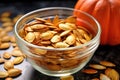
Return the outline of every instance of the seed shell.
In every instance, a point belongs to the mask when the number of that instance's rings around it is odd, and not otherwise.
[[[1,58],[0,59],[0,64],[5,62],[5,60]]]
[[[106,69],[106,67],[98,64],[90,64],[89,66],[92,68],[100,70]]]
[[[111,62],[107,61],[101,61],[100,64],[108,67],[115,67],[116,65]]]
[[[8,72],[4,71],[0,71],[0,78],[4,78],[8,77]]]
[[[14,66],[13,62],[9,61],[6,61],[4,64],[4,68],[7,70],[14,68]]]
[[[112,79],[110,80],[119,80],[120,78],[119,74],[115,69],[109,68],[105,70],[105,74],[109,77]]]
[[[19,49],[15,49],[11,52],[12,56],[17,57],[23,56],[23,54]],[[16,46],[16,48],[17,48],[17,47]]]
[[[111,80],[108,76],[104,74],[100,74],[100,80]]]
[[[21,74],[22,70],[15,68],[11,69],[10,70],[9,68],[8,73],[10,77],[15,77]]]
[[[3,58],[8,59],[12,58],[11,57],[11,53],[7,52],[4,52],[3,54]]]
[[[21,64],[19,63],[23,62],[24,58],[21,56],[19,57],[17,57],[13,59],[13,62],[16,66],[16,64]]]
[[[10,44],[6,42],[7,43],[1,43],[0,48],[1,49],[6,49],[10,47]]]
[[[81,71],[87,74],[94,74],[98,73],[98,71],[93,69],[85,69]]]

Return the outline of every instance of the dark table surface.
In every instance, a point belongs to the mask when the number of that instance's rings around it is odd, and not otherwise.
[[[30,11],[42,8],[49,7],[67,7],[74,8],[74,6],[77,1],[78,0],[53,0],[49,1],[45,0],[41,0],[39,1],[35,0],[33,3],[33,1],[27,2],[22,2],[18,1],[12,2],[8,1],[10,2],[0,2],[0,13],[6,11],[11,11],[15,14],[19,14],[22,13],[24,14],[30,12]],[[103,46],[100,45],[91,60],[84,68],[87,68],[90,63],[98,63],[103,60],[109,61],[115,63],[113,64],[117,64],[116,65],[115,69],[120,73],[120,45],[112,46],[107,46],[109,45]],[[47,75],[42,74],[34,69],[32,67],[26,60],[21,64],[14,67],[22,68],[21,69],[23,70],[21,75],[13,79],[16,80],[60,80],[59,78],[47,76]],[[88,75],[83,73],[80,71],[76,72],[78,73],[73,74],[73,75],[75,79],[76,80],[90,80],[95,77],[99,77],[99,74],[92,75]],[[5,50],[0,50],[0,53],[3,53],[4,51]],[[2,69],[1,65],[0,67],[0,71]],[[0,80],[4,80],[5,79],[0,79]]]

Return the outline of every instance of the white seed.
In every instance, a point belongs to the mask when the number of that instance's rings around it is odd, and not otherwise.
[[[4,64],[4,68],[7,70],[14,68],[14,66],[13,62],[9,61],[6,61]]]
[[[63,31],[60,35],[60,37],[62,37],[67,35],[72,31],[70,30],[65,30],[67,31]]]
[[[11,53],[7,52],[4,52],[3,54],[3,58],[8,59],[12,58],[11,57]]]
[[[25,31],[33,31],[31,27],[27,27],[26,26]]]
[[[100,64],[108,67],[115,67],[116,65],[111,62],[107,61],[101,61]]]
[[[74,44],[76,40],[75,41],[75,36],[72,34],[68,36],[65,41],[67,44],[72,45]]]
[[[69,47],[69,45],[63,42],[59,42],[55,44],[55,47],[58,48],[65,48]]]
[[[119,80],[120,78],[119,73],[114,69],[109,68],[105,70],[105,73],[109,78],[110,76],[111,80]]]
[[[75,24],[71,23],[65,23],[65,24],[70,26],[72,29],[76,29],[77,28]]]
[[[60,23],[59,26],[60,29],[65,30],[72,30],[74,29],[70,26],[66,24]]]
[[[0,78],[4,78],[8,77],[8,72],[4,71],[0,71]]]
[[[84,34],[87,34],[85,30],[81,29],[76,29],[79,33],[79,35],[84,36]]]
[[[106,67],[98,64],[90,64],[89,66],[95,69],[101,70],[106,69]]]
[[[54,35],[54,33],[50,31],[48,31],[41,34],[41,39],[43,40],[47,40],[51,39]]]
[[[46,28],[47,26],[43,24],[36,24],[31,26],[30,25],[31,29],[35,29],[36,30]]]
[[[111,80],[108,76],[104,74],[100,74],[100,80]]]
[[[62,38],[58,35],[56,35],[52,37],[51,42],[54,43],[59,42],[61,39]]]
[[[16,64],[21,64],[19,63],[23,62],[24,58],[21,56],[19,57],[17,57],[13,59],[13,63]]]
[[[40,32],[34,32],[34,34],[37,40],[38,39],[40,38]]]
[[[20,75],[22,71],[22,70],[15,68],[11,69],[10,70],[9,68],[8,73],[10,77],[14,77]]]
[[[29,42],[33,42],[35,38],[35,37],[34,33],[30,32],[26,34],[28,35],[25,36],[25,40]]]
[[[5,43],[1,43],[0,48],[1,49],[6,49],[10,47],[10,44],[6,42]]]
[[[18,57],[23,56],[23,54],[20,50],[16,49],[15,49],[11,52],[12,56]]]

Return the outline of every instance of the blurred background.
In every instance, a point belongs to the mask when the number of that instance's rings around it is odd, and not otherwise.
[[[73,8],[75,4],[77,1],[78,0],[23,0],[25,1],[17,0],[1,0],[0,3],[0,11],[4,10],[8,10],[16,12],[15,11],[18,13],[18,12],[21,13],[26,13],[33,10],[42,8],[47,7],[69,7]]]

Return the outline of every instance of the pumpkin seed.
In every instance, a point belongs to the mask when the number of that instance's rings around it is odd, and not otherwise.
[[[66,24],[62,23],[60,23],[59,26],[60,29],[65,30],[72,30],[74,29],[70,26]]]
[[[98,71],[93,69],[85,69],[81,71],[87,74],[94,74],[98,73]]]
[[[107,61],[101,61],[100,64],[108,67],[115,67],[116,65],[111,62]]]
[[[104,74],[100,74],[100,80],[111,80],[109,77]]]
[[[61,39],[62,38],[58,35],[54,35],[51,39],[51,42],[54,43],[59,42]]]
[[[25,40],[29,42],[33,42],[35,38],[35,36],[33,32],[30,32],[28,33],[27,34],[25,37]]]
[[[72,34],[68,36],[65,41],[67,44],[72,45],[74,44],[76,40],[75,41],[75,36]]]
[[[11,53],[7,52],[4,52],[3,54],[3,58],[8,59],[12,58],[11,57]]]
[[[119,80],[120,78],[119,73],[114,69],[109,68],[105,70],[105,73],[109,78],[110,76],[111,80]]]
[[[65,24],[70,26],[72,29],[76,29],[77,28],[75,24],[74,23],[70,23],[66,22]]]
[[[0,71],[0,78],[4,78],[8,77],[8,72],[4,71]]]
[[[20,50],[16,49],[15,49],[11,52],[12,56],[18,57],[23,56],[23,54]]]
[[[63,31],[60,35],[60,37],[62,37],[67,35],[72,31],[70,30],[65,30],[67,31]]]
[[[9,68],[8,73],[10,77],[15,77],[21,74],[22,70],[15,68],[11,69],[10,70]]]
[[[16,66],[16,64],[21,64],[19,63],[23,62],[24,58],[21,56],[19,57],[17,57],[13,59],[13,62]]]
[[[5,43],[1,43],[0,48],[1,49],[6,49],[10,47],[10,44],[6,42]]]
[[[0,64],[5,62],[5,60],[1,58],[0,59]]]
[[[47,21],[41,18],[35,17],[35,20],[39,21],[43,23]]]
[[[50,31],[48,31],[41,34],[41,39],[43,40],[47,40],[51,39],[54,35],[54,33]]]
[[[98,64],[90,64],[89,66],[92,68],[100,70],[106,69],[106,67]]]
[[[74,77],[71,75],[67,75],[69,76],[64,76],[60,77],[60,80],[74,80]]]
[[[42,24],[36,24],[31,26],[30,25],[31,29],[36,30],[42,29],[48,27],[46,25]]]
[[[14,68],[14,66],[13,62],[9,61],[6,61],[4,64],[4,68],[7,70]]]
[[[69,47],[69,45],[63,42],[59,42],[55,44],[55,47],[58,48],[65,48]]]

